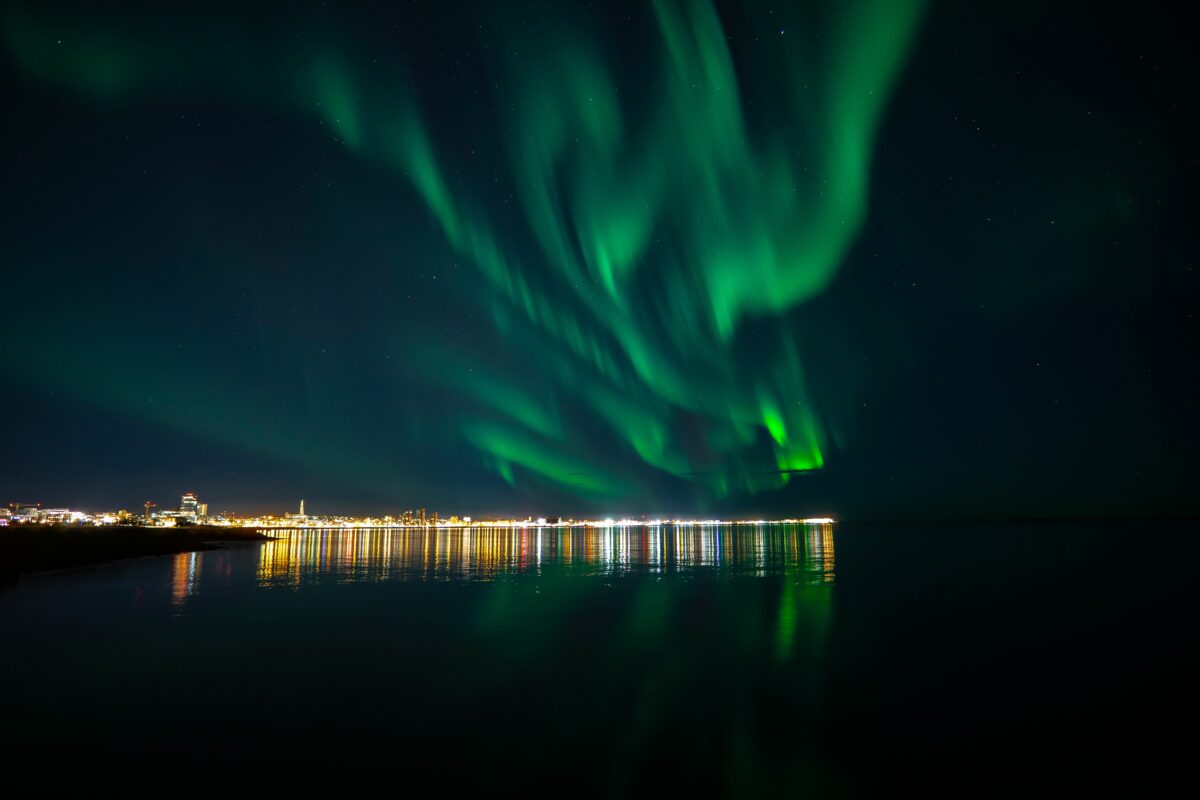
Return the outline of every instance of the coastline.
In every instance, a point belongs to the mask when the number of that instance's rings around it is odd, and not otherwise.
[[[243,529],[209,526],[192,526],[179,528],[44,526],[12,526],[0,529],[0,585],[13,583],[23,576],[55,570],[91,566],[146,556],[167,555],[221,549],[230,543],[262,543],[275,539],[254,529]]]

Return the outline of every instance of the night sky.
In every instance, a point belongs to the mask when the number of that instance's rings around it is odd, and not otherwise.
[[[854,518],[1181,515],[1199,511],[1197,455],[1197,63],[1190,28],[1164,8],[1057,3],[866,2],[851,3],[401,3],[68,5],[33,2],[0,6],[4,173],[0,485],[8,500],[95,509],[171,503],[191,489],[218,510],[332,512],[388,513],[421,506],[448,514],[826,514]]]

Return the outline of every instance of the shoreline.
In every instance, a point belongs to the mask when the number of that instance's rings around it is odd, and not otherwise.
[[[230,543],[263,543],[276,539],[257,530],[202,526],[175,528],[116,527],[98,529],[73,526],[12,526],[0,529],[0,586],[17,582],[21,577],[65,569],[93,566],[147,556],[157,556],[222,549]]]

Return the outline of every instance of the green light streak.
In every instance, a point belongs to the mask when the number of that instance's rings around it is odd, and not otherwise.
[[[556,393],[584,411],[570,414],[534,397],[516,379],[492,374],[475,354],[464,353],[448,383],[478,408],[465,416],[459,433],[509,485],[528,474],[588,497],[618,497],[635,491],[636,481],[615,478],[622,468],[577,429],[581,419],[600,422],[626,457],[643,468],[698,482],[714,497],[780,488],[789,478],[774,471],[822,468],[828,438],[804,375],[789,317],[828,286],[865,219],[872,146],[886,102],[915,34],[923,3],[892,0],[834,4],[776,46],[736,61],[718,12],[706,1],[662,2],[646,13],[658,40],[641,87],[621,83],[618,47],[587,34],[583,26],[562,22],[556,36],[513,34],[494,67],[498,129],[525,230],[502,224],[485,188],[449,180],[413,84],[401,66],[379,67],[324,29],[302,38],[285,31],[264,42],[222,29],[227,46],[216,53],[140,29],[135,33],[93,20],[63,23],[27,10],[3,14],[3,42],[21,69],[116,109],[156,92],[215,91],[249,104],[275,104],[325,126],[348,150],[405,178],[427,207],[437,232],[479,272],[503,341],[540,356],[539,380],[552,376]],[[775,105],[765,117],[746,114],[745,88],[769,80]],[[753,361],[741,358],[743,327],[752,319],[761,344]],[[680,421],[703,438],[703,447],[685,446]]]
[[[555,452],[553,443],[502,427],[481,422],[464,424],[462,431],[464,437],[484,452],[493,455],[507,464],[523,467],[531,473],[589,496],[610,496],[631,494],[633,488],[615,477],[602,473],[590,463],[564,453]],[[511,466],[503,468],[511,471]]]

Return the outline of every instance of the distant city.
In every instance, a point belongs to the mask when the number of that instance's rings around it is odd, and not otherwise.
[[[551,516],[504,519],[496,518],[474,519],[470,516],[452,515],[445,517],[423,508],[382,516],[327,515],[306,513],[304,499],[299,501],[296,513],[288,513],[248,516],[225,512],[210,514],[208,502],[203,502],[195,492],[182,494],[177,508],[164,508],[151,501],[146,501],[139,512],[124,510],[92,512],[62,508],[49,508],[40,503],[11,503],[0,509],[0,526],[18,525],[129,526],[172,528],[201,525],[252,528],[415,528],[438,527],[622,527],[668,525],[753,525],[776,524],[828,524],[834,522],[832,518],[744,519],[732,520],[710,519],[626,518],[580,519]]]

